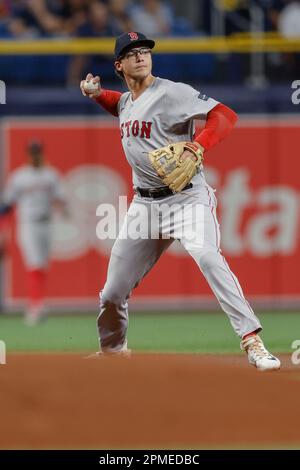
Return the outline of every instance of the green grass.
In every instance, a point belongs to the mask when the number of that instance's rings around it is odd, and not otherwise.
[[[132,313],[130,317],[129,332],[129,344],[132,349],[140,351],[203,353],[239,353],[239,340],[234,333],[224,313],[156,313]],[[80,315],[68,315],[52,316],[44,323],[34,327],[24,326],[22,316],[0,316],[0,339],[6,341],[7,352],[20,351],[60,351],[65,352],[96,351],[98,347],[96,327],[96,314],[87,313]],[[260,314],[260,318],[264,327],[263,337],[269,349],[273,352],[291,352],[291,344],[293,340],[300,339],[300,313],[281,313],[277,312]]]

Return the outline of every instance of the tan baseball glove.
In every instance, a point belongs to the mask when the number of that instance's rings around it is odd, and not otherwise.
[[[191,142],[177,142],[153,151],[149,153],[150,162],[158,175],[162,179],[163,183],[170,187],[175,192],[180,192],[191,180],[196,173],[198,167],[202,164],[204,149]],[[182,159],[183,153],[186,151],[190,152],[194,155],[190,157],[185,155]]]

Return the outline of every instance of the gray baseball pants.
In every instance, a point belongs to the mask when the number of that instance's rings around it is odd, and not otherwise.
[[[220,232],[217,220],[215,206],[199,204],[196,197],[190,191],[185,194],[180,194],[157,200],[135,196],[129,208],[123,225],[112,249],[108,268],[107,279],[103,289],[100,293],[100,313],[97,320],[99,334],[100,348],[103,352],[114,352],[126,347],[127,342],[126,337],[128,325],[128,302],[131,292],[151,269],[171,243],[177,238],[196,262],[223,310],[227,315],[234,330],[240,338],[253,331],[262,329],[261,325],[245,297],[237,278],[230,269],[220,250]]]

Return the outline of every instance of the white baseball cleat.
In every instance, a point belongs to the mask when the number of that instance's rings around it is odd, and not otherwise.
[[[265,347],[261,338],[257,335],[252,335],[247,338],[241,341],[240,346],[242,350],[246,351],[248,358],[249,363],[254,366],[261,371],[269,371],[276,370],[280,369],[281,364],[279,359],[272,355]]]

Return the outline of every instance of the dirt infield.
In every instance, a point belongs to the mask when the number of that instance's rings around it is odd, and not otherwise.
[[[0,406],[1,426],[0,449],[45,449],[61,448],[65,449],[162,448],[263,448],[289,447],[300,448],[300,366],[292,366],[287,358],[283,358],[285,367],[277,373],[260,373],[247,365],[245,356],[162,355],[156,354],[134,355],[129,359],[117,357],[112,358],[86,359],[79,355],[31,354],[10,354],[6,366],[0,366]]]

